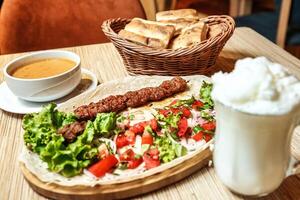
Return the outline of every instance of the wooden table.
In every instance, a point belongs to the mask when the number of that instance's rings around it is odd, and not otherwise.
[[[22,115],[8,113],[0,110],[0,195],[0,199],[23,200],[44,199],[32,190],[24,179],[19,168],[18,159],[23,141],[21,123]],[[237,59],[249,56],[266,56],[274,61],[279,62],[288,67],[290,71],[300,77],[300,61],[288,53],[264,38],[252,30],[247,28],[237,28],[233,36],[227,44],[219,57],[217,61],[217,66],[224,71],[230,71]],[[136,197],[135,199],[147,199],[151,200],[164,199],[175,199],[173,200],[186,199],[244,199],[243,197],[234,195],[226,188],[222,184],[216,175],[213,168],[206,167],[187,178],[173,185],[169,186],[148,194]],[[113,79],[121,78],[127,75],[120,57],[114,48],[112,44],[100,44],[95,45],[67,48],[79,54],[82,60],[82,66],[91,70],[96,74],[100,82],[106,82]],[[292,176],[285,180],[278,190],[266,197],[265,199],[300,199],[300,179],[296,176]],[[300,134],[299,127],[294,135],[292,149],[295,156],[300,160]],[[14,54],[0,56],[0,65],[1,67],[9,61],[21,54]],[[3,76],[0,72],[0,81],[3,81]]]

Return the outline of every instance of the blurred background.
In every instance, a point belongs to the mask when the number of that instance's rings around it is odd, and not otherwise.
[[[229,15],[235,18],[237,27],[250,27],[281,47],[287,50],[300,59],[300,0],[121,0],[63,0],[0,0],[1,7],[0,12],[0,54],[5,54],[30,51],[35,50],[47,49],[107,42],[108,41],[101,32],[100,27],[103,21],[108,18],[113,18],[122,17],[131,18],[136,16],[153,20],[155,19],[155,13],[159,11],[174,9],[193,8],[199,11],[203,17],[210,15],[220,15],[224,14]]]

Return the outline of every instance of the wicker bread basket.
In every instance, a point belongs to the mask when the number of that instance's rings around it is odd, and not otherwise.
[[[178,50],[166,49],[156,49],[142,45],[139,45],[124,39],[117,35],[119,31],[124,28],[126,24],[130,22],[130,20],[121,18],[115,19],[109,19],[103,22],[102,27],[103,32],[111,41],[117,49],[121,56],[128,72],[132,75],[140,74],[145,75],[189,75],[198,74],[209,75],[217,70],[214,65],[219,54],[226,43],[233,33],[235,26],[234,20],[229,16],[223,15],[221,16],[210,16],[203,19],[209,27],[218,24],[220,28],[219,34],[189,48],[177,49]]]

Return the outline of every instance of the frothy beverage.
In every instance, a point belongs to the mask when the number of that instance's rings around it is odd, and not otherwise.
[[[253,59],[249,58],[238,61],[233,72],[229,73],[217,73],[212,77],[214,85],[212,96],[215,102],[216,115],[217,125],[215,146],[213,158],[216,172],[223,183],[232,190],[238,193],[246,195],[262,195],[270,193],[278,187],[287,175],[290,163],[290,145],[292,133],[300,118],[300,83],[298,79],[288,74],[281,65],[269,61],[263,57]]]

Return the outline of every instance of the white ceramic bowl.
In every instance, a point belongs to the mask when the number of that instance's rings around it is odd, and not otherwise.
[[[4,78],[6,82],[9,89],[18,97],[25,100],[36,102],[45,102],[54,100],[64,96],[70,93],[79,83],[81,79],[80,57],[76,54],[72,52],[60,50],[51,50],[47,51],[42,51],[22,56],[15,59],[8,63],[4,68]],[[28,79],[16,78],[10,75],[14,69],[19,67],[33,62],[39,60],[48,59],[51,58],[62,58],[71,60],[75,62],[75,66],[71,69],[61,74],[49,77],[37,79]]]

